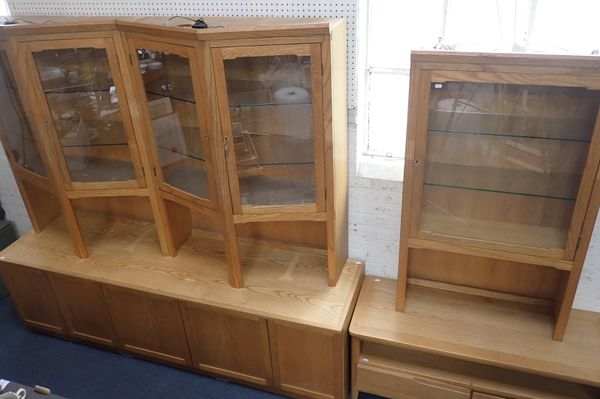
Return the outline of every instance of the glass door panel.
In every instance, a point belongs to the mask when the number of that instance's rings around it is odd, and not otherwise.
[[[137,50],[139,65],[145,91],[148,109],[152,123],[152,128],[163,179],[166,184],[201,198],[210,199],[210,193],[207,172],[206,156],[202,141],[203,133],[198,122],[196,100],[189,59],[180,55],[143,48]]]
[[[600,92],[580,88],[478,83],[448,82],[432,84],[430,93],[425,170],[421,205],[420,232],[440,236],[558,250],[564,249],[600,102]]]
[[[6,52],[0,49],[0,120],[9,144],[12,156],[17,165],[46,178],[46,171],[37,148],[28,120],[24,112],[15,80],[11,71]]]
[[[132,162],[127,133],[122,118],[119,99],[109,62],[106,48],[69,48],[38,51],[33,53],[35,63],[64,156],[71,180],[75,182],[107,182],[135,180],[136,176]]]
[[[313,114],[313,91],[311,75],[311,57],[298,55],[263,56],[241,57],[224,61],[224,65],[233,145],[229,147],[235,155],[241,206],[270,205],[295,205],[314,204],[318,201],[315,177],[315,136]]]

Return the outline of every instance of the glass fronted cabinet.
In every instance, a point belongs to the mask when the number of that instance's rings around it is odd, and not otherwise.
[[[40,105],[46,112],[49,134],[58,151],[62,155],[58,160],[67,189],[99,189],[144,187],[145,185],[126,101],[123,84],[117,61],[114,43],[108,38],[57,40],[33,42],[26,43],[26,52],[30,57],[29,62],[38,77],[32,83],[39,85]]]
[[[325,210],[324,193],[323,117],[320,49],[319,45],[305,44],[282,46],[233,47],[212,50],[227,157],[234,212],[238,214],[257,212],[274,213],[297,212],[321,212]]]
[[[411,286],[422,285],[437,290],[449,290],[497,300],[504,307],[501,323],[505,324],[525,308],[513,312],[515,303],[532,304],[539,322],[557,341],[563,338],[600,205],[598,174],[600,163],[600,76],[597,57],[530,54],[477,53],[448,51],[414,51],[412,55],[410,93],[403,193],[398,283],[396,309],[402,312],[410,301]]]
[[[582,225],[572,219],[576,205],[600,103],[600,91],[570,86],[544,86],[535,84],[536,79],[532,76],[531,81],[520,84],[459,81],[432,81],[429,89],[428,112],[419,213],[415,213],[417,236],[440,240],[462,240],[479,245],[520,247],[525,252],[543,254],[549,257],[572,259],[573,253],[566,248],[569,234],[578,235]]]
[[[135,52],[136,62],[135,70],[142,95],[140,102],[144,104],[148,134],[146,139],[150,142],[155,174],[158,178],[162,190],[184,198],[190,199],[206,206],[215,207],[215,181],[211,156],[208,131],[202,112],[202,101],[206,101],[206,93],[202,90],[194,48],[137,39],[130,39],[129,47]]]
[[[7,52],[3,45],[0,45],[0,121],[5,149],[9,160],[15,165],[27,171],[35,174],[41,177],[47,177],[47,173],[43,163],[33,134],[27,117],[25,114],[22,102],[18,88],[8,60]]]

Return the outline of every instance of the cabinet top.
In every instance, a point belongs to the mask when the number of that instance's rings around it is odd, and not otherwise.
[[[600,55],[551,54],[550,53],[494,52],[472,52],[448,50],[415,50],[411,52],[411,60],[415,63],[420,63],[426,69],[451,69],[444,66],[444,64],[454,64],[493,65],[497,66],[506,65],[515,65],[523,67],[537,67],[594,68],[596,73],[600,67]],[[430,63],[436,63],[437,65],[430,65]]]
[[[364,264],[350,261],[345,266],[335,287],[327,286],[327,258],[324,250],[298,247],[270,242],[239,239],[241,257],[244,264],[244,288],[234,288],[229,285],[226,259],[224,253],[222,235],[193,229],[191,237],[179,250],[175,258],[161,255],[154,224],[138,221],[109,220],[88,214],[77,212],[85,230],[86,240],[95,244],[89,258],[81,259],[73,253],[71,240],[63,220],[58,218],[39,233],[29,232],[0,253],[0,266],[5,262],[173,298],[192,303],[218,307],[261,317],[276,319],[335,332],[342,332],[349,324],[354,302],[359,292],[364,270]]]
[[[336,27],[344,23],[344,19],[290,18],[213,17],[202,18],[208,24],[208,29],[194,29],[190,27],[198,17],[190,16],[96,16],[92,17],[58,16],[18,16],[3,17],[5,21],[12,20],[16,23],[0,25],[0,39],[12,36],[25,35],[76,33],[120,30],[169,36],[182,37],[199,40],[212,40],[219,39],[269,37],[276,36],[294,36],[327,35]]]

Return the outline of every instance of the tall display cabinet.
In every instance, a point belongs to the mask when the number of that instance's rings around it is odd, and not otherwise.
[[[2,27],[2,37],[15,53],[3,70],[17,72],[25,90],[21,90],[25,110],[32,122],[32,133],[19,133],[29,152],[39,147],[41,155],[26,165],[45,165],[49,179],[23,166],[23,161],[11,158],[17,175],[36,175],[54,200],[29,207],[51,221],[61,210],[79,256],[86,258],[96,238],[88,237],[77,216],[86,212],[153,221],[163,255],[175,256],[195,227],[222,235],[232,286],[243,287],[243,264],[238,239],[276,241],[326,251],[329,285],[335,285],[347,256],[347,158],[345,88],[345,25],[341,22],[314,21],[294,24],[277,21],[260,27],[252,41],[255,28],[245,22],[231,30],[226,28],[199,30],[178,26],[177,21],[164,22],[165,18],[74,19],[66,17],[34,18],[32,24]],[[14,135],[9,127],[3,141],[13,157],[18,156]],[[52,212],[38,211],[39,206],[53,206]]]
[[[574,57],[436,52],[414,52],[412,56],[411,90],[403,201],[397,308],[403,311],[407,295],[407,284],[425,285],[538,306],[543,314],[547,311],[554,314],[553,339],[562,340],[587,251],[599,204],[598,165],[600,158],[600,76],[597,57]]]

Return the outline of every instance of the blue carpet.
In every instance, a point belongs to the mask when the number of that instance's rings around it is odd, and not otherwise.
[[[232,398],[263,399],[275,399],[284,397],[243,386],[218,380],[213,378],[125,356],[108,351],[32,332],[22,325],[10,298],[0,299],[0,378],[31,386],[37,385],[48,386],[55,394],[74,399],[187,398],[217,399]],[[360,399],[373,399],[377,396],[361,394]]]

